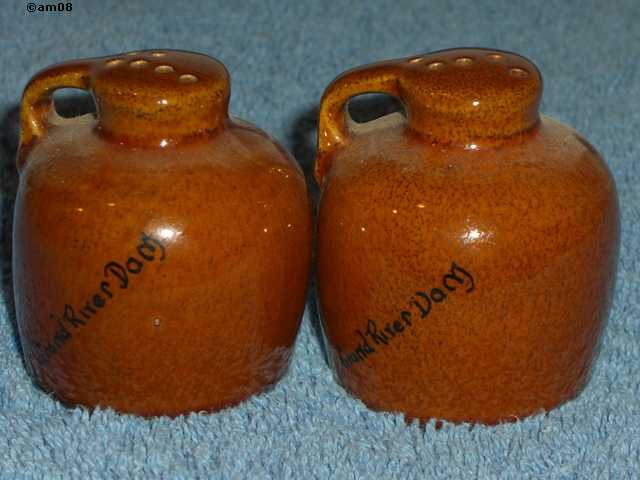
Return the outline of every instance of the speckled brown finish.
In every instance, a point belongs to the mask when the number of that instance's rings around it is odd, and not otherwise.
[[[403,412],[410,418],[493,423],[512,420],[554,407],[577,395],[586,383],[610,307],[617,261],[619,226],[617,197],[613,179],[598,152],[573,129],[537,113],[543,83],[535,66],[519,56],[505,52],[472,49],[451,50],[362,67],[339,76],[326,90],[321,104],[316,175],[322,187],[318,232],[318,291],[328,349],[339,383],[374,409]],[[385,92],[400,98],[407,110],[408,121],[398,121],[399,113],[362,127],[344,119],[344,103],[352,96],[367,92]]]
[[[20,176],[14,227],[14,280],[19,327],[26,363],[40,386],[66,403],[109,407],[142,415],[177,414],[201,410],[212,411],[234,404],[276,382],[287,368],[303,308],[310,260],[310,213],[303,174],[293,159],[268,136],[245,122],[228,119],[229,80],[224,66],[209,57],[184,52],[162,51],[135,53],[61,64],[38,73],[26,87],[22,107],[22,132],[18,160]],[[51,108],[51,93],[62,86],[89,89],[97,100],[97,117],[59,118]]]

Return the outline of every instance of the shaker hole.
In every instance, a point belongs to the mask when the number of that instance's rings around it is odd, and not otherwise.
[[[194,75],[190,74],[181,74],[179,78],[179,82],[184,84],[188,84],[197,82],[199,78]]]
[[[155,68],[155,72],[158,73],[170,73],[174,71],[173,67],[169,65],[160,65]]]
[[[81,89],[71,88],[63,88],[56,90],[53,94],[53,106],[56,112],[60,117],[67,118],[71,118],[87,114],[95,114],[96,108],[93,98],[89,92]]]
[[[488,58],[493,61],[500,61],[504,59],[504,56],[500,54],[496,53],[492,53],[487,55]]]
[[[124,60],[120,59],[113,59],[106,62],[106,66],[111,68],[122,64],[124,63]]]
[[[529,74],[526,70],[516,67],[514,67],[509,70],[509,73],[513,76],[517,78],[526,78]]]
[[[413,64],[421,62],[424,60],[424,57],[414,57],[408,61],[408,63]]]
[[[443,62],[439,61],[435,61],[428,64],[427,68],[430,70],[438,70],[444,67],[445,64]]]
[[[404,108],[401,102],[395,98],[389,95],[377,93],[360,94],[348,101],[347,108],[349,115],[354,122],[360,124],[369,122],[381,117],[397,112],[405,114]]]
[[[152,52],[151,55],[152,56],[157,58],[166,56],[166,53],[164,52]]]
[[[469,65],[473,62],[473,59],[468,57],[460,57],[455,60],[456,64],[464,66]]]
[[[141,59],[137,60],[135,60],[130,62],[129,65],[130,67],[137,68],[141,68],[146,66],[150,63],[148,61]]]

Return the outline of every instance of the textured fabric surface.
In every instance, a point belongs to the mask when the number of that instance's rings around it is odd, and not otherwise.
[[[344,0],[176,2],[165,0],[130,2],[73,0],[73,12],[28,14],[26,0],[0,1],[0,127],[2,163],[3,301],[0,306],[0,478],[432,478],[638,478],[640,470],[640,254],[640,162],[638,154],[640,122],[640,3],[636,0],[543,2],[518,1],[453,3],[410,0],[353,2]],[[223,413],[148,421],[107,411],[68,410],[33,386],[23,367],[12,318],[9,259],[12,197],[16,191],[13,167],[17,130],[17,106],[23,86],[37,69],[64,59],[100,55],[141,48],[180,48],[214,55],[226,64],[233,78],[231,111],[275,135],[308,171],[312,162],[316,108],[323,89],[339,72],[361,63],[456,46],[482,46],[518,51],[536,62],[545,76],[544,112],[577,128],[605,155],[617,181],[622,211],[622,245],[615,304],[591,382],[579,398],[550,413],[493,428],[446,425],[441,429],[405,424],[400,415],[371,412],[336,385],[325,362],[317,333],[317,312],[309,301],[290,372],[276,388]]]

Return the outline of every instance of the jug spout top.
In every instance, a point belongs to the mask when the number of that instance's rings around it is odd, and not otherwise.
[[[230,90],[229,74],[221,62],[205,55],[181,51],[165,50],[148,50],[106,57],[91,61],[90,87],[95,97],[98,120],[98,129],[107,136],[127,140],[139,140],[166,143],[214,130],[226,119]]]
[[[532,128],[539,120],[538,110],[542,92],[542,79],[536,65],[519,55],[502,51],[475,48],[446,50],[406,59],[398,80],[401,97],[405,103],[410,115],[410,125],[415,129],[443,141],[465,144],[478,140],[490,138],[505,138]]]

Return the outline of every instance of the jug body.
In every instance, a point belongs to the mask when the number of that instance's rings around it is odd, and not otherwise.
[[[304,305],[310,258],[310,214],[303,174],[293,159],[267,135],[247,123],[227,118],[228,80],[222,65],[205,56],[182,52],[160,51],[92,59],[80,85],[95,93],[98,115],[60,120],[53,111],[42,116],[42,127],[30,137],[29,122],[23,122],[23,139],[18,156],[20,179],[14,221],[14,285],[18,323],[26,364],[39,384],[68,405],[103,406],[143,415],[176,415],[193,411],[213,411],[230,406],[274,384],[287,369]],[[76,63],[53,68],[53,88],[68,86],[79,67]],[[49,75],[49,69],[37,76],[24,94],[23,121],[38,104],[29,97]],[[174,109],[175,127],[170,112],[161,111],[164,105]],[[129,92],[116,82],[127,79]],[[202,82],[202,91],[188,90]],[[112,93],[120,103],[110,104]],[[153,83],[162,75],[161,85]]]
[[[515,54],[475,49],[438,52],[426,56],[363,67],[340,76],[327,90],[321,104],[317,172],[322,190],[318,224],[318,294],[327,347],[337,379],[347,390],[375,409],[403,412],[407,417],[493,424],[551,409],[578,394],[586,383],[610,307],[617,262],[619,227],[617,196],[613,179],[598,152],[573,129],[537,113],[541,84],[534,66]],[[397,95],[407,108],[407,119],[398,121],[398,114],[357,127],[342,119],[344,102],[355,94],[375,91]]]

